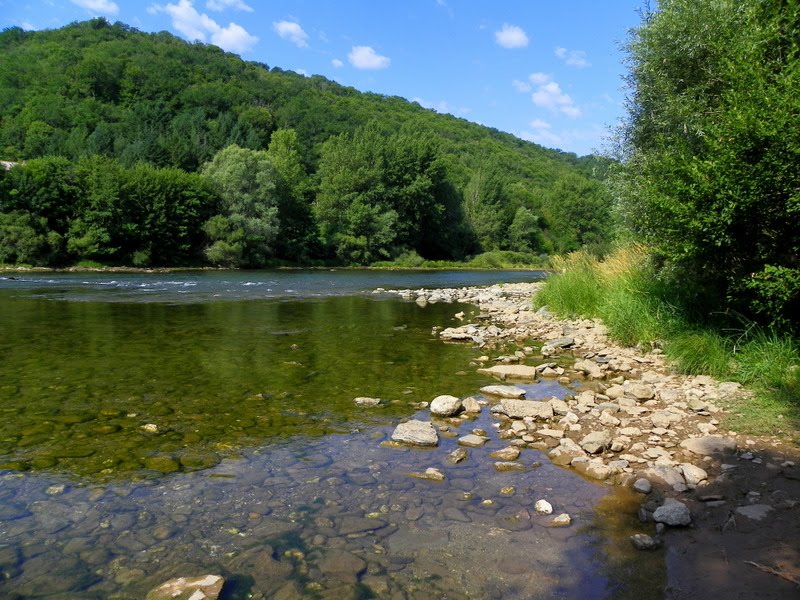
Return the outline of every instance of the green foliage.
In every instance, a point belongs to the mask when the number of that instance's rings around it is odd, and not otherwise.
[[[223,256],[225,266],[261,267],[272,254],[272,246],[278,232],[278,207],[274,170],[267,152],[251,150],[232,145],[220,151],[203,169],[203,174],[211,180],[222,199],[224,214],[204,226],[212,242],[208,258],[213,261]]]
[[[145,34],[123,24],[97,19],[56,30],[27,32],[12,28],[0,33],[0,157],[32,165],[23,171],[42,198],[0,207],[0,212],[24,211],[47,220],[46,228],[62,238],[49,261],[95,260],[99,262],[148,264],[174,260],[178,254],[198,260],[195,244],[203,237],[213,264],[260,266],[274,261],[306,264],[319,261],[366,263],[412,251],[427,260],[459,260],[488,251],[552,252],[581,246],[607,234],[608,209],[599,199],[607,162],[546,149],[498,131],[446,115],[440,115],[397,97],[360,93],[319,76],[308,77],[240,59],[213,46],[190,44],[167,33]],[[160,254],[149,231],[160,231],[176,217],[145,180],[178,178],[139,171],[140,166],[198,172],[231,145],[248,152],[266,152],[272,174],[262,176],[274,185],[267,201],[232,208],[230,193],[225,208],[208,213],[203,222],[216,215],[226,218],[182,235],[179,245]],[[144,211],[149,201],[163,214],[152,219]],[[146,199],[130,196],[135,188],[144,190]],[[76,186],[69,173],[88,183]],[[333,164],[348,172],[334,174]]]
[[[626,163],[617,184],[628,226],[687,279],[698,281],[722,304],[765,323],[786,328],[797,325],[800,271],[800,230],[796,226],[799,211],[800,167],[800,131],[795,124],[800,108],[800,39],[792,33],[800,27],[800,5],[777,0],[743,3],[736,0],[664,0],[656,13],[648,14],[629,42],[631,99],[628,120],[622,130],[622,157]]]
[[[602,261],[582,252],[554,261],[558,272],[547,279],[544,288],[533,298],[536,306],[546,306],[557,314],[602,319],[612,337],[621,343],[663,346],[667,356],[679,371],[690,374],[705,374],[742,383],[754,391],[753,398],[736,406],[735,426],[763,434],[779,415],[789,418],[794,426],[800,426],[800,349],[796,339],[765,330],[751,323],[744,331],[725,331],[694,326],[683,298],[652,266],[647,254],[639,247],[617,249]]]

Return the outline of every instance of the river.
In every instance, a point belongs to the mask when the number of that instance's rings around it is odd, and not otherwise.
[[[473,317],[475,307],[446,304],[417,305],[373,289],[470,286],[540,278],[537,272],[303,271],[128,273],[21,273],[0,275],[0,596],[15,598],[138,598],[169,577],[218,573],[226,577],[225,598],[559,598],[660,597],[642,583],[642,574],[658,573],[657,561],[634,557],[627,546],[626,498],[550,464],[541,452],[524,450],[521,471],[497,472],[487,454],[507,445],[496,436],[489,410],[452,428],[434,451],[382,446],[402,418],[430,419],[417,405],[440,394],[473,395],[490,380],[476,373],[474,361],[480,351],[467,345],[446,344],[431,335],[431,327],[452,325],[459,310]],[[484,429],[494,439],[457,466],[446,460],[460,434]],[[550,517],[534,514],[533,503],[542,497],[574,518],[570,528],[549,527]],[[528,385],[529,397],[566,396],[572,390],[554,383]],[[438,483],[408,476],[432,466],[444,471],[447,480]],[[377,409],[355,406],[354,397],[380,397],[384,402]]]

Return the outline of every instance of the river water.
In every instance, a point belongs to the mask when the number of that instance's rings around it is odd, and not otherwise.
[[[537,279],[536,272],[224,271],[147,274],[26,273],[0,277],[0,596],[12,598],[143,598],[149,589],[172,577],[218,573],[226,576],[225,598],[659,598],[659,558],[639,558],[629,550],[627,498],[550,464],[544,454],[528,449],[519,458],[524,470],[498,473],[487,453],[504,447],[488,410],[451,428],[434,451],[382,446],[401,419],[430,417],[415,405],[444,393],[466,397],[492,381],[475,373],[476,348],[443,343],[431,335],[431,327],[452,325],[459,309],[474,316],[474,306],[433,304],[424,308],[389,295],[371,293],[376,288],[455,287]],[[487,431],[492,440],[456,466],[446,460],[458,437],[478,428]],[[532,508],[540,497],[574,518],[571,527],[555,528]],[[575,390],[552,383],[528,385],[529,397],[564,396]],[[438,483],[409,476],[432,466],[441,469],[448,479]],[[361,395],[384,400],[378,408],[359,408],[352,400]]]

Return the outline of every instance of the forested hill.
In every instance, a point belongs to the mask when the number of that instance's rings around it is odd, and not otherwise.
[[[559,252],[606,240],[609,202],[600,181],[607,165],[601,160],[546,149],[504,133],[427,109],[401,98],[362,93],[318,76],[309,77],[241,59],[214,46],[186,42],[166,32],[146,34],[124,25],[96,19],[55,30],[28,33],[16,27],[0,33],[0,160],[22,163],[0,176],[0,262],[65,263],[91,259],[106,263],[169,264],[207,262],[255,267],[275,259],[302,262],[318,259],[360,264],[416,252],[427,258],[459,259],[485,251]],[[174,248],[158,247],[172,231]]]

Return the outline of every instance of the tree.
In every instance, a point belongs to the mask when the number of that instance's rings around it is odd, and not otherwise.
[[[230,266],[260,267],[273,253],[273,245],[279,229],[275,176],[275,172],[267,152],[251,150],[232,145],[217,153],[212,160],[203,167],[202,172],[213,184],[222,199],[223,212],[206,223],[204,227],[212,242],[206,253],[209,260]]]
[[[796,226],[800,208],[800,131],[796,125],[800,107],[800,5],[782,0],[743,3],[737,0],[663,0],[657,12],[647,14],[628,44],[631,94],[627,121],[623,124],[621,155],[626,164],[617,182],[623,216],[634,233],[651,244],[657,254],[684,280],[695,281],[716,308],[720,303],[773,324],[790,323],[800,307],[800,229]]]

